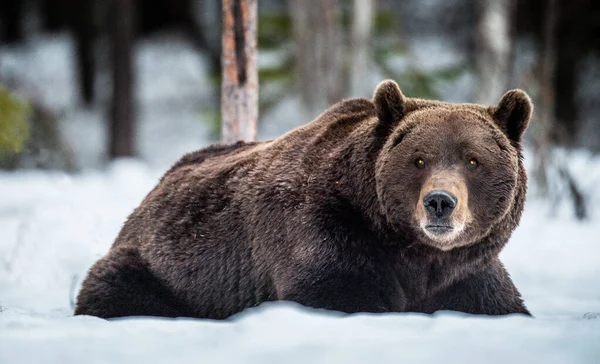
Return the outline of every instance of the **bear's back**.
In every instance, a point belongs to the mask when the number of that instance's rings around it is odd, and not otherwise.
[[[149,270],[185,302],[194,302],[192,306],[207,308],[215,317],[226,316],[243,308],[274,298],[275,294],[270,278],[270,267],[260,259],[266,250],[253,244],[254,236],[265,229],[284,231],[286,224],[299,221],[294,209],[311,192],[306,190],[313,175],[328,163],[328,156],[336,150],[340,150],[355,142],[357,133],[367,133],[374,121],[374,110],[371,102],[365,99],[354,99],[338,103],[312,122],[294,130],[275,140],[209,147],[186,155],[174,164],[136,210],[129,217],[113,247],[130,246],[139,251]],[[232,306],[216,310],[217,302],[226,302]],[[197,316],[207,316],[202,312],[195,312]],[[195,282],[204,282],[199,287]]]

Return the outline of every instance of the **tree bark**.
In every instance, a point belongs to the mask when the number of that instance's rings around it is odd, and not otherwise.
[[[338,101],[344,96],[344,79],[342,75],[342,58],[340,12],[338,0],[291,0],[290,5],[291,14],[294,25],[294,35],[296,46],[298,73],[298,80],[301,98],[308,112],[313,116],[322,111],[329,105]]]
[[[135,39],[135,0],[113,0],[112,27],[112,57],[113,61],[112,68],[113,74],[112,96],[109,150],[110,158],[133,156],[135,152],[135,101],[133,91],[133,50]]]
[[[223,72],[221,105],[222,119],[222,142],[227,143],[232,143],[238,140],[252,141],[256,138],[256,133],[258,114],[258,86],[257,53],[256,49],[257,41],[256,35],[257,23],[257,5],[256,0],[223,0],[223,27],[222,50],[222,64]]]
[[[474,102],[486,105],[495,105],[507,89],[510,70],[511,50],[511,30],[512,26],[511,21],[513,5],[513,0],[482,0],[477,2],[478,18],[476,48],[476,65],[479,80]]]
[[[373,13],[374,7],[373,0],[354,0],[353,7],[353,14],[351,48],[350,52],[351,66],[350,76],[351,82],[351,90],[352,96],[368,96],[371,91],[365,81],[367,76],[367,72],[369,59],[369,44],[373,21]]]

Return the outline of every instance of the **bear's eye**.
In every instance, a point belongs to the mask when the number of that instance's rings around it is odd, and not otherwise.
[[[415,162],[415,164],[418,169],[421,169],[425,168],[426,164],[424,160],[421,158],[417,158]]]
[[[472,170],[476,169],[479,165],[479,163],[476,159],[472,158],[468,161],[467,166],[468,168]]]

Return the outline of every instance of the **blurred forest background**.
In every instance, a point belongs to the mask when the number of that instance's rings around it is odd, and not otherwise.
[[[333,103],[347,97],[369,96],[377,83],[385,78],[394,78],[407,96],[440,99],[453,102],[496,104],[506,90],[517,87],[526,90],[534,100],[535,116],[527,137],[536,191],[543,196],[567,190],[578,218],[587,216],[586,193],[571,174],[565,151],[577,149],[597,154],[600,150],[600,1],[587,0],[258,0],[257,23],[258,83],[258,139],[272,138],[309,121]],[[136,156],[159,168],[164,168],[185,153],[218,141],[221,137],[222,29],[222,2],[211,0],[0,0],[0,169],[44,168],[71,171],[102,167],[110,158]]]

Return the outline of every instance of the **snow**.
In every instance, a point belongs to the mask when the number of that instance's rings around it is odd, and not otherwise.
[[[104,136],[102,107],[87,109],[78,106],[72,76],[65,73],[70,63],[70,40],[64,37],[34,39],[22,49],[0,49],[0,77],[24,76],[27,87],[34,87],[40,100],[64,115],[60,122],[84,169],[76,175],[38,171],[0,172],[0,363],[134,363],[197,362],[290,363],[429,362],[494,363],[592,363],[600,359],[600,215],[595,208],[587,221],[575,222],[568,200],[541,200],[533,187],[521,223],[501,257],[535,318],[512,316],[497,318],[443,312],[432,315],[410,314],[342,315],[280,302],[249,309],[226,321],[136,318],[107,321],[91,317],[72,317],[74,297],[89,267],[107,252],[125,219],[155,184],[167,166],[183,153],[210,143],[210,134],[199,113],[212,100],[203,68],[203,61],[185,42],[171,37],[145,40],[139,45],[137,61],[139,69],[140,159],[121,160],[103,165]],[[579,182],[592,207],[600,205],[600,158],[588,154],[560,152],[554,156],[563,160]],[[300,114],[297,99],[288,96],[273,112],[282,123],[266,122],[260,128],[262,137],[275,137],[295,126],[294,115]],[[99,79],[99,89],[106,87],[106,80]]]
[[[455,314],[444,314],[428,317],[421,315],[357,315],[349,317],[340,317],[297,307],[291,304],[271,304],[260,307],[230,321],[222,322],[195,320],[131,319],[108,322],[89,317],[59,319],[31,317],[24,319],[14,315],[2,319],[3,329],[0,334],[0,359],[7,363],[138,363],[200,362],[217,363],[379,363],[398,362],[421,363],[435,362],[512,363],[591,363],[599,356],[596,340],[600,326],[598,320],[566,321],[559,326],[548,320],[535,320],[518,317],[495,319],[470,318]]]

